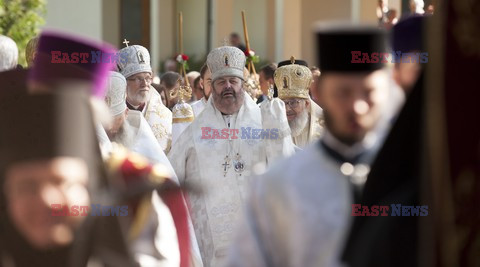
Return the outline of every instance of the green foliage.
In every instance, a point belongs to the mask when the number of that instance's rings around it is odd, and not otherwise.
[[[45,0],[0,0],[0,34],[5,35],[13,39],[17,44],[19,51],[19,56],[18,63],[26,67],[25,50],[28,41],[39,33],[39,27],[45,22],[43,17],[46,12],[46,4]]]
[[[251,63],[249,62],[253,62],[255,65],[255,63],[259,63],[260,61],[260,57],[256,55],[248,55],[246,58],[246,66],[249,66],[247,65]]]

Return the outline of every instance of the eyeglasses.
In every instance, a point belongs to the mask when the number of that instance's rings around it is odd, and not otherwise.
[[[147,83],[151,83],[153,79],[151,78],[153,77],[146,77],[144,78],[140,77],[136,77],[134,78],[128,78],[127,80],[136,82],[137,84],[141,84],[144,80]]]
[[[284,101],[286,107],[288,106],[292,109],[294,109],[298,107],[300,102],[303,100],[294,99],[292,100],[283,100],[283,103]]]

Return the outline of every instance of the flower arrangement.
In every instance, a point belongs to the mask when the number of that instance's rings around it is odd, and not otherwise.
[[[243,53],[245,54],[247,61],[246,59],[246,63],[247,65],[251,63],[250,62],[254,63],[258,63],[260,61],[259,56],[255,55],[255,52],[253,50],[249,50],[248,52],[248,50]]]
[[[188,60],[189,58],[187,55],[183,54],[178,54],[175,58],[175,59],[180,66],[183,66],[186,71],[189,70]]]

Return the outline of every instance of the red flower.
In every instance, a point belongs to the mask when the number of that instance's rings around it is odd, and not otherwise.
[[[244,53],[247,58],[252,57],[256,54],[255,53],[253,50],[248,50],[250,51],[245,50]]]
[[[182,59],[185,61],[187,61],[189,58],[187,55],[183,54],[182,55]]]

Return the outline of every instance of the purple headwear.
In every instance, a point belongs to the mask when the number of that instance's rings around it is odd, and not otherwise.
[[[424,15],[412,15],[401,20],[392,28],[391,35],[391,42],[393,51],[401,51],[402,53],[406,53],[416,51],[423,51],[425,48],[425,46],[422,33],[426,33],[425,32],[424,28],[429,17]]]
[[[103,99],[105,95],[106,83],[109,76],[109,71],[113,70],[116,63],[116,51],[114,47],[105,43],[101,43],[62,33],[51,31],[44,31],[41,35],[39,40],[37,54],[35,58],[34,65],[29,74],[29,81],[39,82],[49,85],[65,81],[70,81],[74,80],[88,82],[92,83],[91,95]]]

